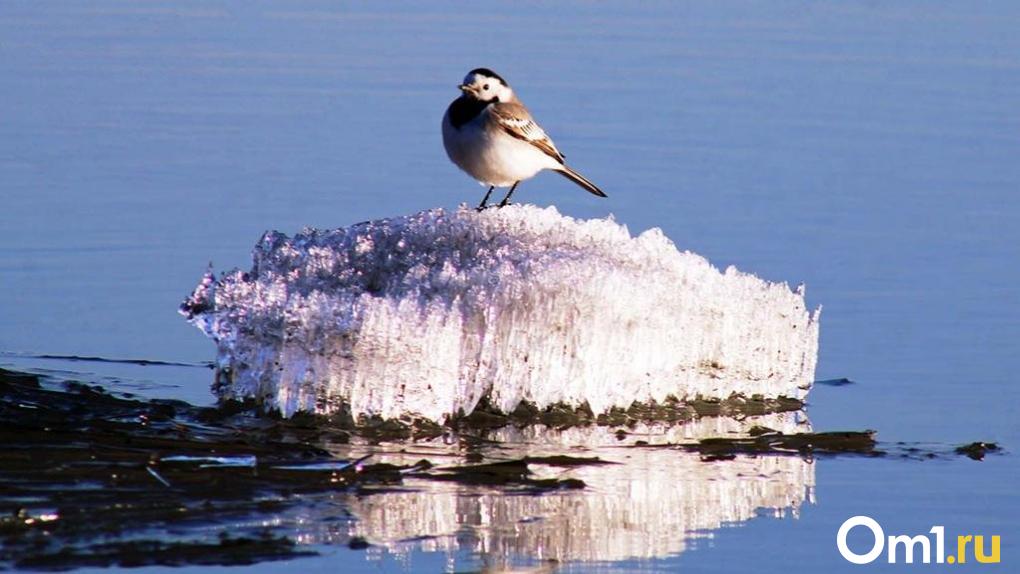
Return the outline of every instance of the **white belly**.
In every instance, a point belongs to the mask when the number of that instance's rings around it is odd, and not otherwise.
[[[451,161],[483,185],[506,187],[530,178],[542,170],[558,167],[559,163],[535,147],[498,129],[484,129],[484,120],[488,113],[484,111],[479,117],[463,125],[459,130],[453,127],[448,117],[444,116],[442,127],[444,146]]]

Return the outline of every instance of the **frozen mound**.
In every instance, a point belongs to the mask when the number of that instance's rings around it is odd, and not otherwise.
[[[611,219],[575,220],[550,209],[524,205],[478,212],[467,207],[451,212],[439,209],[332,230],[307,229],[292,238],[277,232],[267,232],[254,249],[252,271],[233,271],[218,278],[209,273],[182,306],[182,313],[216,342],[218,376],[214,389],[221,399],[253,398],[288,415],[300,411],[384,417],[419,416],[438,421],[461,412],[469,414],[482,399],[506,413],[525,400],[541,408],[554,404],[587,405],[596,413],[641,402],[726,397],[736,394],[802,398],[812,382],[817,353],[818,313],[806,310],[803,292],[730,269],[720,272],[695,253],[681,252],[656,228],[635,237]]]

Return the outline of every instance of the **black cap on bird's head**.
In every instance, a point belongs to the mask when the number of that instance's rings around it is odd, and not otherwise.
[[[459,88],[468,98],[486,102],[507,102],[515,100],[513,92],[505,80],[491,69],[485,68],[477,68],[468,72]]]
[[[505,86],[509,84],[500,76],[496,73],[490,69],[486,68],[477,68],[472,70],[467,74],[466,78],[470,78],[475,75],[477,75],[496,80],[500,82]]]

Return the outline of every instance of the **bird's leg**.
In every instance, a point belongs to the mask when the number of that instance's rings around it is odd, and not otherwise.
[[[487,206],[486,204],[493,191],[496,186],[490,186],[480,205],[477,207],[477,211],[483,211]]]
[[[498,207],[503,207],[509,204],[510,197],[514,192],[520,181],[516,181],[511,187],[507,194],[500,203]]]

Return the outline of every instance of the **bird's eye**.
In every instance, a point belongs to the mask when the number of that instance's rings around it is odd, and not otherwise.
[[[484,84],[483,86],[483,90],[488,90],[489,88],[489,84]]]

